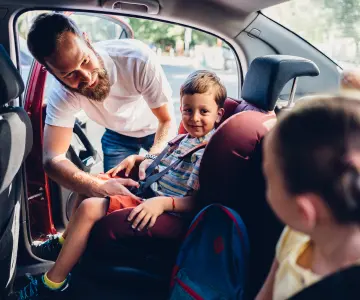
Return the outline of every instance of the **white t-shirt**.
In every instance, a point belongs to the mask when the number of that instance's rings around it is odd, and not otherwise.
[[[132,137],[143,137],[155,133],[158,126],[158,121],[151,109],[160,107],[167,103],[173,120],[173,125],[169,134],[170,138],[176,134],[176,124],[173,105],[171,97],[173,93],[155,53],[141,41],[132,39],[122,39],[120,40],[111,40],[94,44],[94,48],[104,61],[104,66],[108,73],[111,86],[109,96],[102,102],[97,102],[89,99],[81,94],[72,92],[56,81],[48,98],[46,119],[44,123],[61,127],[73,127],[76,113],[83,109],[90,119],[107,128],[124,135]]]

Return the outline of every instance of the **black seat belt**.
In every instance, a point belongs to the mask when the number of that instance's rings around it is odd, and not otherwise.
[[[160,163],[163,157],[168,153],[169,149],[180,143],[186,135],[180,137],[173,142],[170,142],[166,148],[161,152],[147,169],[146,172],[146,176],[144,181],[139,181],[140,186],[135,193],[139,196],[146,195],[148,190],[153,183],[157,181],[186,158],[194,153],[199,150],[206,147],[207,142],[202,143],[192,148],[182,155],[179,156],[173,163],[163,170],[161,172],[151,175],[156,168]]]

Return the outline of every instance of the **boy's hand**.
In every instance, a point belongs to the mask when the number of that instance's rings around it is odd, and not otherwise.
[[[128,218],[128,221],[132,222],[132,228],[137,228],[138,232],[139,231],[143,230],[148,223],[147,229],[153,227],[157,219],[165,210],[167,202],[170,201],[168,197],[155,197],[145,201],[133,209]]]
[[[113,168],[106,172],[106,174],[108,174],[112,177],[114,177],[121,171],[125,169],[125,176],[128,177],[131,171],[136,163],[144,160],[143,156],[137,155],[131,155],[126,158],[117,166]]]

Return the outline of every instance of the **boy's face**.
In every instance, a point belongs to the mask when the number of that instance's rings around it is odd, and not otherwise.
[[[200,137],[204,136],[211,131],[214,127],[216,123],[220,122],[225,109],[219,108],[215,100],[215,95],[210,89],[208,93],[198,94],[197,93],[192,95],[188,94],[183,95],[181,99],[182,105],[182,118],[183,124],[185,128],[190,135],[194,137]]]

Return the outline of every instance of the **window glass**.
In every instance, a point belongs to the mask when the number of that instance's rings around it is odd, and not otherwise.
[[[263,10],[264,14],[298,34],[340,65],[342,68],[350,68],[359,66],[360,62],[360,1],[356,0],[292,0]]]
[[[214,70],[222,80],[227,88],[228,96],[238,98],[239,94],[239,79],[237,63],[237,59],[232,50],[226,43],[212,35],[196,30],[182,26],[170,24],[158,21],[124,17],[94,14],[76,12],[70,16],[78,25],[82,31],[86,32],[92,42],[96,42],[104,40],[123,38],[135,38],[141,40],[146,43],[159,55],[161,63],[172,88],[176,111],[179,111],[179,94],[180,86],[188,75],[193,71],[199,69]],[[19,18],[17,24],[19,35],[21,68],[24,81],[26,83],[33,59],[26,45],[26,39],[27,33],[31,25],[32,19],[44,11],[33,11],[22,14]],[[51,89],[54,79],[50,74],[47,79],[45,96]],[[177,122],[181,116],[177,113]]]
[[[97,42],[107,40],[125,38],[131,38],[128,28],[127,22],[128,22],[127,18],[121,17],[112,18],[108,16],[104,15],[100,17],[93,14],[77,13],[71,15],[72,19],[78,24],[82,31],[86,32],[92,42]]]
[[[134,18],[129,18],[129,23],[134,32],[134,37],[145,42],[159,55],[162,66],[172,88],[176,114],[177,122],[180,123],[180,97],[179,93],[181,85],[189,74],[194,71],[200,69],[212,70],[220,77],[227,89],[229,97],[239,98],[239,79],[237,63],[237,59],[232,50],[226,43],[212,35],[186,27],[157,21]]]

